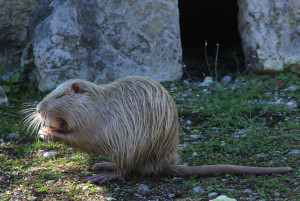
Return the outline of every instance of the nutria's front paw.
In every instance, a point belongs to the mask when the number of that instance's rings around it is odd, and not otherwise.
[[[82,181],[85,182],[89,182],[93,183],[102,184],[108,181],[119,179],[122,177],[117,173],[113,172],[114,173],[103,173],[92,176],[87,178]]]
[[[113,163],[109,162],[101,162],[99,163],[95,163],[92,168],[94,170],[100,169],[111,170],[115,170],[115,165],[114,167]]]
[[[40,137],[44,140],[53,140],[54,138],[54,132],[55,132],[52,128],[46,127],[42,127],[39,132],[38,134],[39,136]]]

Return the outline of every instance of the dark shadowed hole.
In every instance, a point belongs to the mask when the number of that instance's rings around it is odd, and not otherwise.
[[[182,47],[183,47],[183,61],[186,66],[185,71],[185,77],[202,78],[211,74],[215,76],[215,59],[217,48],[217,44],[219,44],[217,71],[219,79],[222,75],[235,74],[237,71],[244,72],[243,57],[241,42],[238,30],[238,22],[237,18],[238,14],[238,9],[237,0],[228,0],[224,1],[214,0],[179,0],[180,23]],[[207,64],[204,47],[207,40],[206,54],[208,59],[208,64]]]

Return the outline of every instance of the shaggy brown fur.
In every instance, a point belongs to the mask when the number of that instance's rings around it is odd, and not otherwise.
[[[69,80],[58,87],[40,102],[33,113],[26,119],[36,128],[42,125],[51,124],[55,131],[45,128],[40,130],[40,135],[46,139],[57,139],[86,152],[92,152],[99,153],[110,158],[112,163],[109,162],[98,164],[98,166],[109,169],[116,169],[119,174],[103,174],[99,177],[87,179],[94,182],[98,181],[103,182],[109,179],[114,179],[120,176],[125,177],[129,175],[136,174],[146,175],[153,174],[168,174],[184,176],[191,175],[207,175],[217,173],[241,173],[260,174],[291,171],[289,167],[277,168],[251,168],[243,166],[223,165],[201,166],[187,167],[176,165],[177,158],[178,138],[178,118],[176,106],[173,100],[166,90],[157,82],[149,78],[138,76],[130,76],[106,85],[98,85],[82,80]]]

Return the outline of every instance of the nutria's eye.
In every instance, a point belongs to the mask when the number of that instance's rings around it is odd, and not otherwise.
[[[60,94],[62,95],[59,95],[55,97],[56,99],[60,98],[65,94]]]
[[[80,84],[76,83],[73,83],[72,86],[72,90],[76,93],[83,93],[84,91],[82,87],[78,85]]]

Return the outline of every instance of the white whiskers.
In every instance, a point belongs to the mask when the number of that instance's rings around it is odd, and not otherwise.
[[[41,127],[49,124],[48,122],[44,121],[44,119],[37,113],[36,109],[35,104],[31,103],[25,103],[27,104],[23,104],[23,106],[25,109],[21,111],[22,113],[26,114],[25,118],[23,120],[24,124],[27,128],[26,131],[31,133],[32,134],[37,133],[40,129]]]

